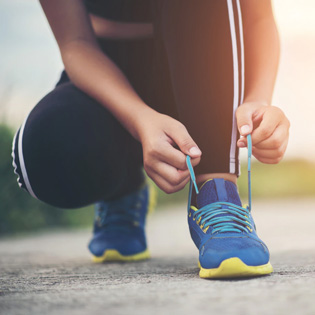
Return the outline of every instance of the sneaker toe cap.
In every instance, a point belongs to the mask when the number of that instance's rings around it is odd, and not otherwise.
[[[111,235],[99,233],[93,237],[88,246],[91,253],[95,256],[99,257],[103,255],[106,250],[111,249],[117,250],[120,254],[125,256],[132,255],[136,254],[145,250],[146,248],[146,243],[144,237],[137,235],[120,235],[122,234]]]
[[[233,238],[227,237],[211,238],[206,244],[201,247],[200,252],[199,260],[202,267],[207,269],[218,268],[223,261],[230,258],[236,257],[243,261],[246,265],[251,266],[258,266],[266,264],[269,262],[269,252],[265,244],[258,240],[247,237],[237,237]]]

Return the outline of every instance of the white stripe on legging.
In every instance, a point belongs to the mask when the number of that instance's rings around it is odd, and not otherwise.
[[[241,90],[240,105],[242,104],[244,100],[245,80],[245,60],[244,47],[243,28],[242,19],[241,8],[239,0],[237,0],[237,8],[239,23],[240,42],[241,54]],[[240,162],[238,166],[239,168],[239,176],[241,172],[240,167]]]
[[[244,99],[245,78],[245,65],[244,46],[243,29],[242,18],[241,9],[239,0],[237,0],[237,9],[239,21],[240,42],[241,56],[241,91],[240,104],[242,104]]]
[[[22,177],[23,175],[24,182],[28,191],[34,198],[38,199],[33,190],[30,184],[26,169],[23,154],[23,149],[22,142],[24,130],[28,117],[29,116],[27,116],[20,130],[18,148],[18,152],[19,156],[20,166],[22,173]]]
[[[239,103],[239,78],[238,57],[237,44],[235,24],[233,6],[232,0],[227,0],[228,11],[230,27],[232,45],[233,65],[233,77],[234,87],[233,106],[232,129],[231,141],[230,152],[230,173],[235,173],[236,169],[236,151],[237,133],[237,129],[235,113]]]
[[[15,147],[16,139],[18,131],[17,131],[14,137],[12,144],[12,151],[11,155],[13,159],[12,164],[14,168],[14,173],[18,176],[17,181],[19,186],[22,187],[22,185],[20,181],[20,177],[17,171],[17,165],[15,161]]]

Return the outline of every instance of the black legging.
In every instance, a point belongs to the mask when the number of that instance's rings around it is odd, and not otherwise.
[[[236,0],[193,1],[189,0],[153,1],[153,14],[155,29],[155,39],[137,40],[109,40],[100,42],[102,49],[123,71],[135,89],[145,102],[157,110],[181,121],[199,146],[203,153],[201,162],[196,169],[196,173],[229,173],[238,174],[238,153],[236,142],[238,135],[235,122],[235,110],[241,101],[243,92],[243,46],[241,32],[240,8]],[[19,178],[19,184],[35,197],[54,206],[69,208],[80,207],[101,200],[115,199],[136,189],[143,181],[141,145],[128,133],[106,108],[74,86],[64,72],[61,79],[54,90],[44,97],[30,113],[16,135],[13,145],[13,163]]]

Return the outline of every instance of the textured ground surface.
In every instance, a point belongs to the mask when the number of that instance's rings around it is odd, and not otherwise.
[[[294,314],[315,314],[315,200],[290,200],[285,202],[254,203],[254,215],[260,236],[267,243],[272,254],[272,261],[275,271],[271,276],[260,278],[234,281],[202,280],[198,278],[197,252],[189,238],[184,206],[175,206],[155,213],[149,220],[148,237],[153,259],[140,263],[95,265],[91,263],[86,247],[90,235],[90,231],[59,231],[18,238],[0,239],[0,314],[104,314]]]

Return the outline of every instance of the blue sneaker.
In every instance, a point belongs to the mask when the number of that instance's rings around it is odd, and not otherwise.
[[[156,202],[156,193],[152,186],[146,184],[137,191],[116,200],[107,202],[101,201],[95,205],[95,216],[93,237],[88,246],[90,251],[93,255],[93,261],[99,263],[107,261],[135,261],[147,259],[150,257],[146,242],[145,229],[145,223],[148,212],[152,212]]]
[[[249,207],[242,207],[239,195],[235,184],[229,181],[222,179],[214,179],[205,182],[198,191],[192,167],[190,161],[190,157],[187,157],[187,162],[191,175],[191,179],[188,206],[188,222],[191,236],[195,244],[199,250],[199,262],[200,272],[199,274],[201,278],[233,278],[259,276],[272,273],[273,269],[269,261],[270,256],[267,246],[257,237],[255,224],[251,214],[250,164],[251,150],[251,138],[248,136],[248,143],[249,153],[248,157],[249,201]],[[197,193],[196,202],[196,206],[191,205],[192,185],[194,184]]]

